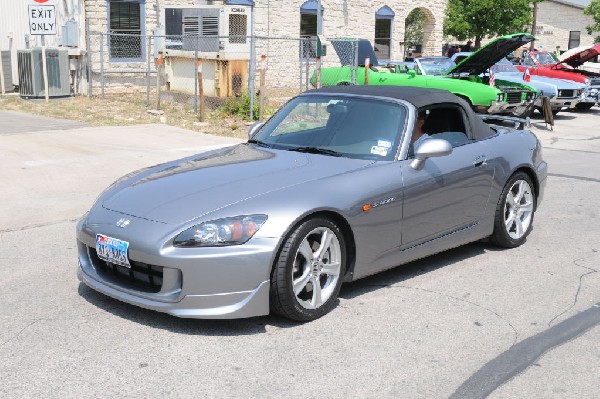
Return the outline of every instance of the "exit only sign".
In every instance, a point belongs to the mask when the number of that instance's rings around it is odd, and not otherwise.
[[[48,2],[48,0],[34,0],[37,4],[32,4],[28,5],[30,33],[32,35],[56,35],[56,11],[54,5],[46,4],[42,4]]]

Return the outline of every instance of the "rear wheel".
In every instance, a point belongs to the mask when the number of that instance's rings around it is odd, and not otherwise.
[[[511,248],[519,246],[524,243],[532,229],[535,209],[535,194],[531,180],[528,175],[522,172],[516,172],[508,181],[504,188],[496,209],[494,224],[494,231],[491,237],[491,241],[495,244],[504,247]]]
[[[284,243],[274,266],[271,277],[270,298],[271,310],[280,315],[297,321],[308,321],[316,319],[330,311],[335,305],[345,271],[346,249],[344,238],[340,228],[331,220],[327,218],[312,218],[299,225],[288,237]]]

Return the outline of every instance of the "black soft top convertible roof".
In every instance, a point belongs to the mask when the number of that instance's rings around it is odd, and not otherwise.
[[[343,86],[331,86],[309,91],[306,93],[316,93],[351,94],[365,96],[370,96],[385,97],[404,100],[412,104],[417,108],[421,108],[435,104],[444,103],[455,103],[464,105],[461,99],[448,91],[435,89],[413,87],[395,86],[341,85]]]
[[[304,95],[311,94],[347,94],[364,96],[383,97],[404,100],[414,105],[417,109],[434,106],[437,104],[444,104],[453,103],[462,106],[469,118],[472,129],[472,135],[474,139],[481,139],[495,135],[495,131],[488,126],[483,120],[474,113],[467,102],[448,91],[435,89],[414,87],[394,86],[342,85],[344,86],[331,86],[305,92]]]

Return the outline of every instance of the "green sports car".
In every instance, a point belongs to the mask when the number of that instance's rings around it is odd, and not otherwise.
[[[359,64],[358,68],[353,66],[353,57],[345,57],[341,54],[349,54],[348,50],[339,48],[349,42],[340,43],[332,42],[334,48],[340,57],[342,67],[321,68],[320,86],[330,86],[356,84],[361,85],[409,86],[440,89],[449,91],[464,99],[470,103],[474,110],[483,113],[521,115],[529,104],[533,102],[536,93],[534,89],[514,88],[503,91],[486,83],[478,76],[471,74],[467,74],[440,76],[422,75],[413,70],[405,71],[396,65],[378,66],[377,59],[369,40],[358,40],[358,56]],[[370,58],[371,64],[367,75],[364,63],[365,58]],[[311,83],[316,86],[316,74],[312,75]],[[515,90],[520,92],[518,96],[514,95]],[[464,65],[467,59],[460,64]]]

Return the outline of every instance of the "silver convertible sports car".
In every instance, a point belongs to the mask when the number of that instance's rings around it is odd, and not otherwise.
[[[341,283],[361,278],[472,241],[487,239],[501,247],[515,247],[524,243],[532,228],[534,213],[542,198],[548,169],[538,139],[516,119],[505,117],[505,123],[488,124],[461,99],[445,91],[406,87],[362,86],[341,86],[309,91],[290,100],[263,125],[253,126],[248,142],[155,166],[127,175],[109,187],[77,225],[79,279],[93,289],[124,302],[181,317],[202,318],[234,318],[267,315],[270,311],[294,320],[307,321],[320,317],[335,307]],[[428,134],[412,145],[413,132],[421,129]]]

